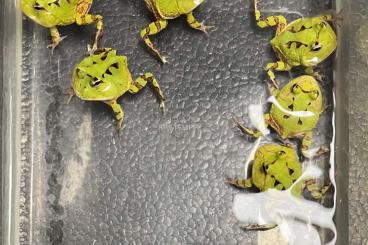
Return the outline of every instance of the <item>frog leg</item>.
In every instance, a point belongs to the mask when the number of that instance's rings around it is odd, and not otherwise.
[[[241,124],[240,122],[233,118],[233,122],[234,122],[236,127],[244,134],[255,138],[258,138],[262,136],[262,133],[260,131],[253,129],[247,127]]]
[[[187,21],[191,28],[199,30],[207,34],[208,34],[208,30],[209,30],[215,27],[211,26],[206,26],[202,23],[197,20],[194,16],[192,12],[186,15],[188,20]]]
[[[256,231],[254,230],[261,231],[266,231],[277,227],[277,225],[275,224],[266,224],[262,225],[256,224],[251,224],[249,225],[245,225],[241,226],[242,229],[248,231],[252,231],[250,230]]]
[[[254,0],[255,16],[257,24],[260,28],[270,27],[275,26],[277,26],[277,33],[278,33],[284,29],[287,25],[287,22],[285,17],[281,15],[277,16],[270,16],[265,19],[262,18],[261,13],[258,8],[258,1],[260,0]]]
[[[163,19],[159,19],[154,22],[150,23],[149,26],[142,30],[140,34],[141,37],[149,48],[153,51],[153,53],[159,57],[162,63],[167,63],[167,59],[165,57],[161,56],[160,52],[155,48],[153,44],[149,38],[149,36],[154,35],[158,33],[167,27],[168,23],[168,21]]]
[[[268,63],[266,66],[267,74],[271,81],[273,86],[277,89],[279,88],[274,72],[274,70],[279,71],[290,71],[292,67],[288,64],[282,61],[278,61],[274,63]]]
[[[249,128],[245,126],[235,119],[233,117],[233,122],[234,122],[236,127],[244,134],[255,138],[258,138],[262,136],[262,133],[259,131],[258,130]],[[266,127],[268,127],[271,119],[269,114],[267,113],[268,114],[264,114],[265,122]]]
[[[116,120],[118,121],[117,126],[117,130],[120,130],[122,127],[123,122],[124,118],[124,113],[121,106],[118,104],[116,100],[113,100],[109,101],[105,101],[103,102],[107,104],[111,107],[115,114]]]
[[[319,72],[314,71],[313,67],[308,67],[305,69],[305,73],[308,75],[310,75],[314,77],[319,81],[323,81],[324,76],[323,78],[323,76],[319,74]]]
[[[303,190],[305,188],[310,192],[312,197],[317,200],[321,200],[325,194],[326,194],[329,189],[331,185],[323,186],[322,189],[315,179],[310,179],[305,181],[304,182],[304,186]]]
[[[52,43],[46,47],[53,49],[52,50],[52,51],[58,46],[61,41],[67,37],[68,36],[65,36],[61,37],[59,32],[58,31],[57,27],[51,27],[50,29],[50,33],[52,41]]]
[[[151,84],[160,102],[160,107],[164,112],[165,110],[165,106],[164,101],[165,103],[165,98],[163,93],[157,80],[153,75],[153,74],[149,72],[145,74],[136,79],[130,87],[129,92],[133,94],[135,94],[139,92],[140,90],[146,86],[147,82]]]
[[[339,13],[335,14],[327,14],[320,16],[321,19],[325,21],[336,23],[339,25],[339,23],[343,21],[342,12],[343,11],[342,9]]]
[[[100,15],[92,15],[87,13],[89,10],[92,1],[88,0],[80,2],[77,7],[76,22],[79,25],[87,25],[91,24],[96,23],[97,32],[96,33],[94,43],[92,49],[88,50],[92,55],[98,48],[98,44],[100,39],[102,35],[103,27],[103,17]]]
[[[228,177],[227,179],[226,177],[225,183],[229,184],[236,187],[237,188],[241,189],[245,189],[249,188],[253,186],[252,183],[251,179],[244,179],[232,178]]]
[[[302,142],[302,155],[307,158],[312,158],[320,156],[330,151],[329,150],[329,149],[325,147],[320,147],[317,151],[312,154],[309,151],[309,149],[312,143],[313,133],[312,131],[309,131],[304,134]]]

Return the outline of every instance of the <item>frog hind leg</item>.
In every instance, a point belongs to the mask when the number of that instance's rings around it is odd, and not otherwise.
[[[302,140],[302,155],[308,159],[318,157],[330,151],[329,150],[329,149],[323,146],[319,148],[319,149],[312,153],[309,150],[312,143],[313,133],[312,131],[309,131],[305,133]]]
[[[265,231],[273,229],[277,227],[277,225],[275,224],[265,224],[261,225],[257,224],[248,224],[250,225],[245,225],[241,226],[241,230],[242,229],[246,231]]]
[[[313,198],[317,200],[322,200],[325,195],[329,189],[331,185],[327,185],[322,187],[321,188],[317,181],[313,179],[308,179],[310,180],[306,180],[304,184],[306,189],[308,190]]]
[[[249,188],[253,186],[252,183],[251,179],[244,179],[232,178],[228,177],[227,179],[226,177],[225,183],[229,184],[237,188],[241,189],[245,189]]]
[[[278,84],[276,80],[276,77],[274,73],[274,70],[279,71],[290,71],[292,67],[288,64],[282,61],[278,61],[273,63],[268,63],[266,66],[267,73],[269,78],[271,81],[273,86],[277,89],[279,88]]]
[[[164,101],[165,103],[165,98],[163,93],[157,80],[153,75],[153,74],[149,72],[143,75],[142,75],[135,80],[130,87],[129,92],[133,94],[135,94],[137,93],[143,88],[147,85],[147,82],[150,83],[154,90],[160,102],[160,107],[164,112],[165,110],[165,106]]]
[[[262,19],[261,13],[258,7],[258,1],[260,0],[254,0],[255,16],[257,24],[260,28],[270,27],[275,26],[277,26],[277,33],[281,31],[286,27],[287,23],[286,19],[285,17],[281,15],[277,16],[270,16],[264,19],[263,17]]]
[[[114,111],[116,120],[118,121],[117,124],[117,128],[118,132],[122,127],[124,118],[124,113],[121,106],[118,104],[116,100],[112,100],[110,101],[105,101],[105,103],[109,105],[112,109]]]
[[[167,61],[166,57],[162,56],[161,55],[159,51],[154,46],[149,37],[150,36],[154,35],[160,32],[166,28],[168,24],[168,21],[163,19],[157,19],[156,21],[149,24],[149,26],[142,30],[140,33],[141,38],[142,38],[147,46],[152,50],[154,54],[158,56],[162,63],[167,63]]]
[[[88,14],[88,12],[93,1],[89,0],[84,0],[79,3],[76,10],[76,23],[79,25],[89,25],[95,23],[96,23],[97,32],[96,33],[94,43],[92,47],[89,51],[92,55],[98,48],[99,41],[102,35],[103,29],[103,17],[100,15],[96,15]]]
[[[208,31],[213,28],[215,27],[213,26],[207,26],[197,20],[194,16],[192,12],[188,14],[187,15],[187,22],[191,28],[192,27],[194,29],[199,30],[205,33],[206,34],[208,34]]]
[[[52,53],[54,49],[59,45],[61,41],[67,37],[68,36],[65,36],[61,37],[59,32],[58,31],[57,27],[51,27],[50,30],[50,32],[52,43],[46,47],[53,49],[52,50]]]

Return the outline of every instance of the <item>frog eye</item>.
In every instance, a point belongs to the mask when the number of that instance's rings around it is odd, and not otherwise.
[[[282,158],[286,156],[286,152],[282,150],[278,152],[279,158]]]
[[[310,92],[309,95],[313,100],[316,100],[319,96],[320,94],[318,90],[317,90]]]
[[[315,42],[312,46],[312,51],[318,51],[322,49],[322,45],[317,42]]]
[[[98,87],[102,82],[102,80],[95,78],[93,78],[90,82],[91,86],[94,87]]]
[[[294,84],[291,89],[294,94],[298,94],[302,92],[302,90],[298,84]]]
[[[321,22],[320,25],[323,29],[324,28],[326,27],[326,23],[325,22]]]
[[[34,6],[34,9],[37,10],[45,10],[42,6],[41,7],[37,1]]]

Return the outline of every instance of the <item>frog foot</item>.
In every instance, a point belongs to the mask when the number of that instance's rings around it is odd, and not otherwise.
[[[160,105],[159,106],[162,111],[163,115],[164,114],[166,113],[165,101],[160,101]]]
[[[87,47],[87,51],[90,56],[95,54],[97,50],[98,51],[99,50],[96,44],[95,44],[91,47],[92,46],[88,44]]]
[[[168,58],[169,57],[165,56],[160,55],[158,52],[156,53],[160,60],[163,64],[167,64],[168,62]]]
[[[322,82],[324,80],[325,76],[320,74],[319,72],[313,72],[313,77],[315,77],[317,81]]]
[[[217,30],[216,29],[216,27],[214,26],[208,26],[204,25],[203,21],[201,24],[201,27],[198,29],[203,32],[208,36],[209,36],[209,31]]]
[[[47,48],[51,48],[52,49],[51,52],[53,53],[54,50],[60,43],[61,42],[68,36],[63,36],[56,39],[53,39],[51,44],[48,45]]]
[[[248,231],[253,230],[262,231],[266,231],[274,228],[278,226],[274,224],[266,224],[262,225],[256,224],[251,224],[249,225],[245,225],[241,226],[241,229]]]
[[[344,20],[342,15],[343,11],[343,9],[341,9],[339,13],[335,14],[332,15],[333,21],[337,26],[341,27],[342,23],[343,19]]]
[[[118,135],[120,131],[123,126],[123,119],[119,120],[118,120],[116,128],[116,132]]]
[[[74,88],[69,88],[67,92],[67,95],[69,95],[67,102],[67,104],[71,104],[70,103],[72,99],[75,95],[75,93],[73,89]]]

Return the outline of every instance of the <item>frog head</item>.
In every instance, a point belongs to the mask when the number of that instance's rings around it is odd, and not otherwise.
[[[21,2],[20,6],[25,15],[26,15],[34,21],[39,24],[46,27],[52,27],[57,25],[60,21],[57,17],[57,16],[51,13],[49,9],[49,6],[53,4],[56,0],[21,0]]]
[[[289,86],[291,91],[294,96],[302,94],[307,95],[306,100],[310,102],[315,101],[318,99],[321,93],[320,88],[316,80],[311,76],[303,76],[299,78],[301,79],[295,79],[290,82]]]
[[[275,188],[279,190],[286,190],[300,177],[301,173],[301,166],[294,149],[287,147],[279,145],[262,145],[256,152],[253,164],[252,171],[252,176],[251,180],[256,187],[262,191],[264,191],[270,188]]]
[[[306,51],[301,58],[301,64],[306,67],[311,67],[317,65],[331,55],[337,46],[336,35],[334,31],[327,21],[321,20],[317,21],[312,27],[315,34],[316,34],[316,38],[310,42]]]
[[[82,60],[82,62],[75,67],[73,74],[73,79],[72,86],[77,96],[84,100],[89,100],[102,101],[115,99],[122,94],[122,80],[127,77],[127,73],[130,77],[127,66],[127,58],[124,56],[116,56],[116,50],[106,49],[103,52],[89,56]]]

